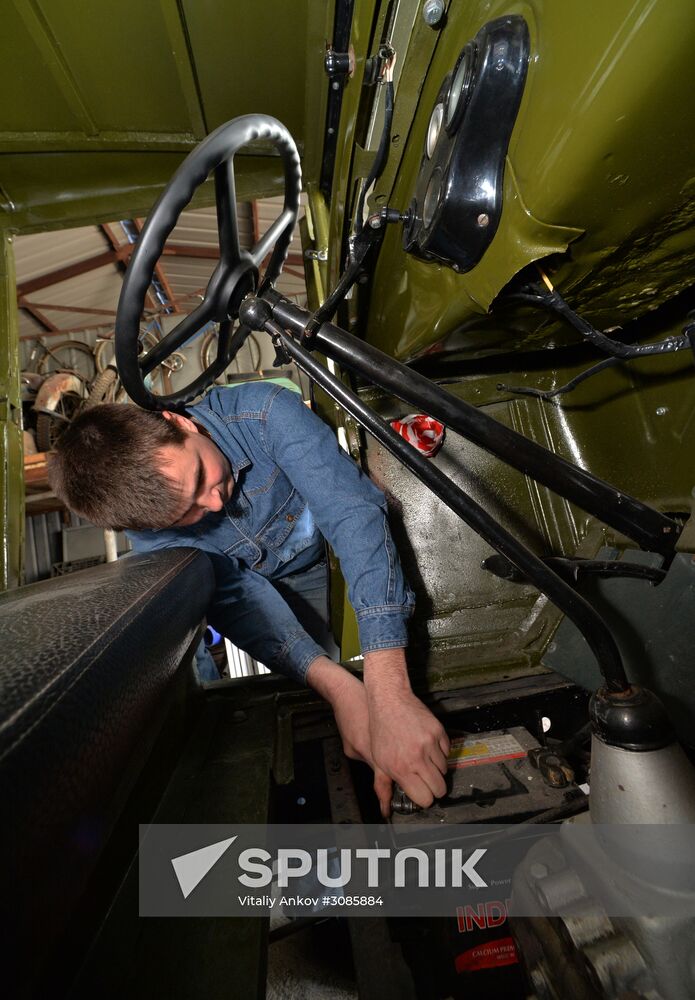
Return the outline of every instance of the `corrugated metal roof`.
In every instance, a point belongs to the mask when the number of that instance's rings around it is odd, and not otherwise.
[[[61,266],[65,266],[88,259],[108,249],[108,241],[98,227],[94,226],[16,237],[14,241],[14,250],[18,284],[50,272]]]
[[[36,337],[73,337],[94,344],[98,335],[109,334],[113,329],[125,266],[120,258],[131,240],[120,221],[116,220],[107,226],[96,226],[17,237],[14,242],[18,290],[24,289],[19,316],[20,337],[24,338],[25,358]],[[216,209],[212,207],[183,212],[167,243],[168,252],[160,258],[159,272],[172,296],[177,312],[184,314],[196,307],[215,268],[218,250]],[[239,202],[237,209],[241,248],[250,248],[282,211],[282,197],[255,202]],[[306,301],[299,231],[297,226],[286,266],[277,284],[277,290],[303,305]],[[44,281],[54,275],[60,279],[47,285]]]
[[[168,243],[194,246],[217,247],[218,243],[217,228],[217,216],[215,207],[183,212],[169,238]],[[237,207],[237,215],[240,243],[243,248],[252,246],[253,224],[252,206],[250,202],[238,202]]]

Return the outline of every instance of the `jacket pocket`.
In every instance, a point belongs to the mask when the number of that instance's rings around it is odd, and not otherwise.
[[[260,543],[275,553],[282,562],[287,561],[316,541],[316,530],[305,501],[293,488],[289,495],[263,527],[257,538]]]

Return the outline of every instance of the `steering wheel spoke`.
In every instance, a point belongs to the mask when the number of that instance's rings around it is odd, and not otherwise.
[[[253,247],[250,252],[251,258],[256,267],[260,267],[268,254],[280,238],[288,229],[293,230],[296,217],[290,210],[285,209],[281,214],[271,225],[265,233]]]
[[[288,130],[275,119],[262,115],[247,115],[220,126],[187,156],[153,208],[141,233],[126,274],[119,302],[115,339],[117,364],[121,380],[131,399],[145,408],[157,410],[180,407],[205,391],[224,370],[249,335],[247,326],[235,326],[240,304],[250,291],[262,296],[277,278],[287,254],[298,213],[301,188],[301,168],[296,146]],[[213,172],[215,180],[220,259],[208,284],[203,302],[143,357],[138,356],[138,334],[146,296],[159,258],[180,214],[190,202],[196,190]],[[285,180],[284,210],[249,252],[240,247],[233,160],[238,149],[257,141],[270,142],[279,153]],[[185,388],[157,397],[144,382],[145,376],[197,334],[212,319],[220,324],[220,340],[217,359]],[[259,287],[258,267],[271,254]]]
[[[175,351],[202,330],[205,325],[213,318],[213,305],[211,301],[205,299],[194,311],[189,314],[152,348],[139,359],[139,367],[144,377],[165,360]]]
[[[234,266],[235,262],[239,260],[241,250],[239,240],[235,185],[234,162],[232,157],[215,168],[215,181],[216,203],[218,235],[220,248],[220,256],[227,266]]]

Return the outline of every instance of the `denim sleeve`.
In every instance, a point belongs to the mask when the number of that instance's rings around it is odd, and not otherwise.
[[[232,557],[208,554],[215,570],[216,586],[213,601],[208,611],[208,621],[218,631],[246,652],[269,668],[301,683],[306,683],[306,672],[315,658],[328,655],[304,630],[283,598],[266,578],[241,565]]]
[[[263,431],[266,449],[307,502],[316,523],[340,560],[342,574],[347,582],[349,598],[356,614],[363,653],[380,649],[404,647],[407,643],[407,620],[412,613],[414,598],[405,580],[389,529],[385,497],[350,457],[341,450],[332,431],[304,405],[298,395],[280,388],[271,398]]]
[[[235,558],[204,549],[206,555],[210,558],[216,578],[215,593],[207,614],[208,621],[216,630],[250,655],[273,670],[301,683],[306,683],[306,674],[309,666],[316,657],[329,655],[308,634],[300,624],[286,602],[267,579],[240,564]],[[136,551],[151,551],[158,548],[176,547],[175,541],[148,538],[144,533],[129,533]]]

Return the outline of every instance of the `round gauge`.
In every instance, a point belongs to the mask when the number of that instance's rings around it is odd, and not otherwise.
[[[453,132],[458,126],[469,99],[475,60],[475,43],[469,42],[462,51],[456,65],[446,104],[445,125],[447,132]]]
[[[442,177],[441,172],[438,167],[433,173],[428,185],[423,203],[422,216],[423,225],[425,229],[429,228],[433,220],[439,204],[442,190]]]
[[[441,129],[444,117],[444,104],[438,103],[434,108],[430,118],[427,130],[426,143],[426,151],[428,158],[432,157]]]

